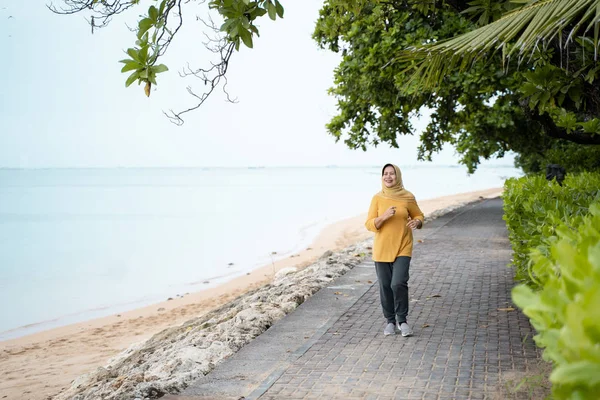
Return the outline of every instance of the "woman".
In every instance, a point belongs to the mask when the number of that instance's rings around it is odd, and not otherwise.
[[[396,333],[396,327],[404,337],[412,335],[412,331],[406,320],[409,305],[408,294],[409,267],[412,255],[413,241],[412,229],[419,229],[423,226],[424,217],[412,193],[404,189],[400,170],[396,165],[386,164],[382,171],[382,190],[373,197],[365,225],[368,230],[375,232],[373,255],[380,288],[380,298],[384,316],[387,321],[384,331],[384,335],[391,335]]]

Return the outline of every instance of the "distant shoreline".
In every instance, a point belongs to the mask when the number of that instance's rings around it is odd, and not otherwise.
[[[132,170],[190,170],[241,169],[255,170],[258,169],[284,169],[307,168],[381,168],[381,165],[308,165],[304,166],[300,165],[282,165],[272,166],[250,165],[248,166],[165,166],[159,167],[151,166],[121,166],[105,167],[97,166],[79,167],[75,166],[71,167],[0,167],[0,171],[5,170],[39,171],[42,170],[119,170],[123,169]],[[465,168],[464,166],[455,164],[432,164],[428,162],[421,164],[411,164],[403,165],[402,168]],[[515,168],[514,164],[488,164],[481,165],[477,168]]]

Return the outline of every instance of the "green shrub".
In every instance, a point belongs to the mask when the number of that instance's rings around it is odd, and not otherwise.
[[[545,276],[538,291],[525,284],[517,285],[512,292],[513,300],[529,318],[537,333],[534,339],[537,345],[545,349],[543,355],[544,359],[553,363],[553,371],[550,376],[553,394],[556,399],[600,399],[600,202],[595,202],[589,207],[590,214],[581,220],[564,213],[555,215],[569,216],[569,223],[558,224],[550,230],[543,229],[544,234],[557,233],[553,240],[548,237],[542,242],[551,243],[549,248],[539,247],[531,252],[532,269],[537,276]],[[545,223],[549,221],[538,216],[537,211],[545,208],[536,202],[527,202],[526,210],[532,206],[535,210],[534,215]],[[557,195],[555,187],[548,192],[537,181],[533,184],[543,193]],[[579,212],[581,205],[576,206],[566,201],[567,209]],[[573,221],[581,221],[575,230]],[[555,199],[558,208],[562,207],[562,203]],[[516,182],[509,184],[514,191]],[[540,203],[547,205],[549,200]]]
[[[534,338],[538,346],[544,349],[543,357],[554,365],[550,377],[554,397],[558,399],[598,399],[600,391],[600,173],[582,173],[568,176],[562,187],[554,182],[547,182],[543,176],[533,176],[508,180],[505,185],[504,202],[505,218],[514,255],[513,260],[517,278],[523,282],[512,290],[513,300],[529,318],[537,333]]]
[[[533,268],[530,257],[533,250],[548,256],[550,245],[556,241],[557,227],[563,225],[574,228],[580,225],[584,216],[588,214],[590,204],[596,200],[600,200],[600,173],[581,173],[579,174],[569,174],[561,187],[555,182],[549,182],[542,176],[531,176],[519,178],[512,178],[506,181],[504,196],[504,218],[506,222],[513,251],[513,265],[515,269],[516,279],[524,281],[533,287],[542,287],[549,271],[543,268]]]

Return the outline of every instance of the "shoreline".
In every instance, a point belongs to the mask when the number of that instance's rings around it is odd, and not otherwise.
[[[119,314],[64,326],[0,342],[0,370],[7,379],[0,384],[0,392],[6,393],[8,399],[45,399],[58,393],[79,376],[106,364],[108,360],[131,346],[149,339],[157,333],[203,315],[222,306],[243,295],[273,282],[276,273],[282,269],[293,267],[301,270],[315,262],[326,252],[338,252],[347,247],[369,239],[373,235],[364,228],[365,213],[360,215],[334,223],[324,228],[315,239],[312,245],[299,253],[258,268],[245,275],[234,278],[217,286]],[[428,220],[471,202],[484,198],[498,197],[502,192],[501,187],[418,201]]]

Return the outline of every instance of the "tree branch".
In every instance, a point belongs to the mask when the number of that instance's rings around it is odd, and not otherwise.
[[[66,6],[58,8],[52,3],[48,4],[47,8],[54,13],[66,15],[78,13],[87,9],[92,13],[92,17],[90,23],[93,32],[95,28],[101,28],[107,26],[113,16],[120,14],[135,5],[132,0],[120,0],[106,1],[94,3],[94,0],[62,0]],[[101,21],[98,25],[97,21]]]
[[[532,120],[536,121],[542,125],[543,129],[547,136],[557,139],[562,139],[584,145],[600,145],[600,135],[596,134],[580,132],[575,131],[571,133],[569,133],[565,130],[557,126],[552,119],[547,113],[540,115],[536,112],[530,112],[529,115]]]
[[[175,125],[183,125],[182,115],[200,108],[217,87],[223,82],[223,90],[229,102],[236,103],[238,99],[232,99],[227,91],[227,80],[226,75],[231,57],[235,49],[235,43],[230,42],[221,34],[219,29],[209,17],[209,23],[197,17],[205,26],[213,31],[216,36],[213,38],[205,34],[207,41],[203,43],[207,49],[211,52],[219,55],[220,60],[216,63],[211,62],[212,66],[206,69],[201,68],[194,70],[188,66],[179,75],[183,77],[195,77],[201,80],[209,88],[201,94],[195,93],[191,86],[187,87],[187,92],[198,100],[197,104],[189,108],[182,111],[176,112],[172,110],[165,114]]]

